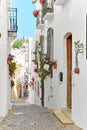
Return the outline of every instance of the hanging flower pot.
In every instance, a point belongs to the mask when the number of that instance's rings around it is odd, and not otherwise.
[[[40,4],[43,4],[45,0],[39,0]]]
[[[80,72],[80,68],[76,67],[75,69],[74,67],[74,73],[79,74]]]
[[[39,13],[38,9],[37,11],[36,9],[33,13],[34,17],[37,17]]]
[[[38,72],[38,68],[34,68],[34,72]]]
[[[57,69],[57,64],[54,64],[53,67],[55,69]]]

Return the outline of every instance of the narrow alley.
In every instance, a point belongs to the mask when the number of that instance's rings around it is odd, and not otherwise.
[[[75,124],[65,125],[61,124],[61,123],[54,115],[52,111],[52,110],[33,104],[31,104],[25,99],[17,99],[19,100],[12,101],[12,108],[9,112],[7,116],[2,122],[0,125],[0,130],[81,130],[81,129],[74,125]]]

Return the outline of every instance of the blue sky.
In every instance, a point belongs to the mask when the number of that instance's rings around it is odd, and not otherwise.
[[[29,37],[33,37],[35,35],[36,29],[36,18],[33,16],[33,12],[36,8],[36,4],[32,4],[32,0],[12,0],[12,7],[17,8],[17,16],[18,14],[17,18],[18,28],[17,38],[22,38],[24,36]]]

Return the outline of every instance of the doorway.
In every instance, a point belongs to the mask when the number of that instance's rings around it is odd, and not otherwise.
[[[67,59],[67,108],[71,109],[72,107],[72,35],[69,35],[66,39],[66,45]]]

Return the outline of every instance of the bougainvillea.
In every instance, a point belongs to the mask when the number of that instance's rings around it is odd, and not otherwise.
[[[14,55],[9,54],[7,59],[7,63],[9,68],[9,75],[10,77],[14,76],[14,72],[16,68],[16,62],[13,61],[13,59]]]

